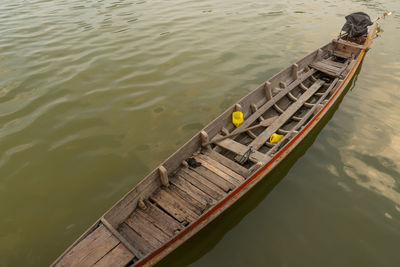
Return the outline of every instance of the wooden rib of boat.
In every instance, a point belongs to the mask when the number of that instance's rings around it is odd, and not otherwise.
[[[99,219],[54,262],[52,266],[138,266],[154,264],[167,255],[215,218],[255,185],[291,152],[318,123],[344,91],[366,53],[377,30],[377,23],[372,32],[357,42],[351,42],[344,36],[325,45],[272,77],[227,110],[192,138],[129,192]],[[232,113],[239,110],[244,114],[244,122],[237,129],[231,122]],[[285,136],[277,143],[270,143],[269,138],[275,133]],[[193,158],[202,165],[193,168],[186,162],[188,158]]]

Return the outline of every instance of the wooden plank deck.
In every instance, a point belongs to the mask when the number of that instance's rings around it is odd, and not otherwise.
[[[237,105],[207,127],[208,131],[198,135],[149,175],[149,181],[143,181],[143,191],[133,191],[106,214],[65,253],[53,264],[59,266],[122,266],[133,265],[151,257],[155,251],[168,250],[171,243],[179,237],[181,243],[186,240],[182,235],[192,235],[207,223],[206,217],[220,207],[229,199],[233,204],[236,195],[247,183],[251,183],[257,170],[272,160],[281,147],[294,137],[294,133],[306,125],[325,104],[339,86],[343,86],[338,77],[344,70],[348,71],[349,62],[355,66],[355,60],[350,59],[344,63],[336,61],[328,56],[323,57],[323,51],[316,51],[280,73],[257,89],[257,93],[242,101],[245,105]],[[232,110],[242,109],[245,121],[237,128],[233,127],[230,120]],[[286,135],[278,144],[272,144],[268,142],[269,137],[276,132]],[[201,166],[191,167],[183,159],[194,158]],[[268,118],[273,118],[269,124],[255,127],[255,124],[263,121]],[[333,55],[327,51],[333,46],[324,46],[325,54]],[[190,148],[190,154],[185,154],[184,149]],[[178,158],[180,162],[174,162],[173,158]],[[230,135],[222,140],[223,135]],[[338,54],[346,53],[339,50]]]
[[[120,243],[105,255],[98,261],[92,266],[99,267],[120,266],[126,266],[132,260],[133,256],[130,252],[124,245]]]
[[[321,62],[317,62],[310,64],[311,67],[316,69],[329,75],[335,77],[339,77],[341,73],[343,70],[343,68],[340,68],[336,66],[328,64],[327,63],[326,61],[319,61]]]
[[[342,51],[338,50],[334,50],[333,53],[333,55],[338,57],[345,58],[345,59],[350,58],[352,57],[352,53]]]
[[[183,167],[169,177],[165,168],[160,168],[160,175],[162,186],[141,203],[135,210],[115,228],[102,217],[98,227],[69,252],[58,264],[62,267],[65,263],[83,266],[106,266],[111,264],[117,266],[123,266],[134,263],[162,246],[199,218],[228,194],[240,186],[252,171],[235,161],[226,157],[219,153],[217,148],[223,148],[233,152],[237,155],[244,155],[250,147],[234,140],[235,136],[217,142],[214,149],[206,149],[192,157],[202,165],[195,167]],[[254,140],[249,144],[257,148],[264,144],[273,130],[277,131],[325,82],[318,80],[283,111],[281,115],[272,121],[266,129],[253,136]],[[275,108],[269,104],[254,110],[246,124],[251,125],[251,120],[257,122],[269,108]],[[316,70],[311,70],[287,87],[284,93],[277,93],[282,97],[311,76]],[[255,163],[270,161],[271,157],[258,151],[253,151],[248,157]],[[217,134],[214,138],[222,137]]]
[[[189,195],[198,202],[202,205],[202,210],[203,210],[208,206],[212,205],[216,203],[216,201],[205,193],[189,182],[185,179],[178,175],[171,181],[174,186],[175,186],[181,191]]]
[[[158,206],[164,210],[171,216],[181,223],[186,225],[195,220],[198,216],[190,207],[190,206],[181,199],[170,194],[164,189],[160,189],[157,193],[153,195],[150,199],[155,202]]]
[[[249,147],[233,140],[231,139],[225,139],[225,140],[218,142],[217,145],[223,148],[233,152],[238,155],[244,155],[249,149]],[[249,159],[255,163],[262,162],[266,162],[270,160],[270,157],[267,156],[260,152],[256,151],[255,151],[249,155]]]
[[[199,167],[192,169],[195,172],[203,177],[209,181],[213,183],[223,190],[223,191],[228,192],[234,189],[235,187],[235,185],[230,182],[231,181],[226,180],[220,176],[215,173],[211,170],[203,166],[199,166]]]
[[[131,244],[140,252],[140,257],[142,257],[156,248],[152,246],[152,245],[136,232],[128,225],[124,222],[118,228],[118,232]]]
[[[244,168],[243,166],[232,160],[218,153],[213,150],[209,150],[204,153],[205,156],[206,154],[210,158],[222,165],[226,167],[233,172],[237,173],[238,174],[243,177],[247,177],[250,173],[248,169]]]
[[[171,237],[175,235],[181,231],[184,227],[184,226],[167,214],[148,201],[146,201],[146,208],[145,210],[137,209],[134,211],[136,212],[147,219],[150,223],[154,225],[161,230],[167,235]]]
[[[80,242],[63,257],[58,264],[61,266],[91,266],[97,264],[101,266],[109,260],[115,258],[115,254],[120,255],[118,261],[125,265],[135,256],[123,246],[104,225],[101,224],[84,239]]]
[[[178,175],[186,180],[192,184],[203,192],[204,192],[211,197],[216,200],[219,200],[226,195],[225,191],[224,191],[219,187],[215,184],[211,182],[207,179],[192,170],[184,168],[178,172]]]

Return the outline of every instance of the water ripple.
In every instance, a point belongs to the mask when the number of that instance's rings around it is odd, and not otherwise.
[[[348,10],[366,9],[374,17],[383,7],[377,1],[278,1],[203,1],[189,0],[155,1],[91,0],[87,1],[3,0],[0,6],[0,197],[0,211],[4,218],[0,224],[0,266],[47,265],[101,214],[152,169],[222,111],[269,77],[334,37]],[[398,50],[399,15],[386,20],[367,57],[355,88],[345,98],[339,109],[306,155],[307,168],[326,175],[332,183],[323,184],[328,195],[337,193],[335,189],[339,187],[350,196],[359,195],[361,189],[371,193],[368,197],[380,196],[395,203],[395,209],[382,211],[382,218],[397,223],[396,212],[400,211],[399,188],[399,101],[400,56]],[[303,199],[299,203],[314,203],[314,191],[320,190],[319,185],[305,182],[302,186],[304,195],[294,191],[290,196]],[[328,201],[321,201],[319,214],[339,208]],[[396,1],[381,1],[391,10],[400,9]],[[294,240],[308,240],[311,236],[298,236]],[[262,256],[266,252],[249,245]],[[295,229],[288,226],[288,232],[295,233]],[[304,181],[306,177],[299,177],[298,181]],[[359,209],[354,216],[361,216]],[[268,229],[280,229],[276,225]]]

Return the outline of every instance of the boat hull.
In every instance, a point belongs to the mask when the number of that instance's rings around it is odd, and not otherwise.
[[[312,117],[297,131],[290,132],[291,136],[288,140],[276,153],[272,153],[270,159],[261,165],[256,165],[249,174],[244,181],[227,193],[224,197],[207,209],[197,218],[184,227],[176,234],[148,253],[143,253],[134,246],[134,242],[127,240],[118,229],[137,208],[144,204],[143,200],[148,198],[160,188],[169,186],[167,169],[179,169],[183,160],[196,153],[199,148],[207,149],[203,140],[196,135],[162,164],[162,167],[155,170],[138,185],[128,193],[101,218],[93,225],[53,263],[53,266],[83,265],[92,265],[87,262],[72,260],[81,250],[85,250],[84,242],[93,237],[93,232],[104,226],[108,234],[114,237],[113,241],[125,252],[126,259],[120,265],[146,266],[155,264],[207,225],[255,186],[265,177],[297,147],[320,122],[344,94],[350,82],[360,65],[370,45],[377,28],[376,26],[374,31],[368,36],[363,47],[347,67],[348,71],[344,77],[338,76],[330,97],[319,110],[315,110]],[[221,121],[226,121],[235,106],[233,106],[208,125],[204,130],[209,136],[216,136],[221,129]],[[333,44],[329,44],[301,59],[295,67],[296,71],[294,81],[297,79],[297,67],[304,67],[309,65],[318,55],[322,50],[328,50]],[[249,106],[252,101],[256,101],[258,97],[264,97],[264,84],[238,102],[243,106]],[[293,67],[289,67],[271,78],[277,80],[288,79]],[[106,255],[99,256],[101,260]]]
[[[342,96],[354,75],[356,71],[359,67],[365,55],[365,50],[363,50],[357,59],[357,62],[351,70],[349,74],[342,83],[329,102],[306,126],[303,130],[296,135],[282,150],[273,158],[252,176],[246,180],[243,184],[230,194],[213,208],[205,214],[197,221],[191,225],[180,234],[158,250],[146,257],[142,262],[138,262],[136,266],[151,266],[158,262],[176,248],[203,228],[227,209],[250,190],[260,182],[262,178],[266,177],[275,167],[285,159],[287,155],[293,151],[303,140],[311,132],[330,110],[337,101]]]

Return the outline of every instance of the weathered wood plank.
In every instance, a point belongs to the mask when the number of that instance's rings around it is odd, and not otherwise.
[[[74,247],[58,262],[57,266],[89,266],[94,264],[104,256],[115,247],[120,243],[101,223],[96,229]]]
[[[216,185],[192,170],[186,168],[182,168],[177,174],[181,177],[195,186],[203,192],[204,192],[213,198],[213,199],[218,200],[222,198],[225,194],[225,192]]]
[[[231,106],[207,126],[206,125],[205,130],[211,138],[220,132],[222,127],[227,128],[230,132],[234,127],[231,121],[231,115],[234,110],[234,106]],[[248,117],[249,106],[254,103],[259,107],[263,106],[266,102],[265,94],[264,90],[265,82],[250,93],[237,102],[237,103],[241,104],[244,109],[244,116],[248,121],[249,115]],[[284,69],[278,73],[268,80],[271,84],[272,88],[278,86],[280,82],[285,82],[288,87],[294,82],[291,73],[292,69],[289,67]],[[313,52],[304,57],[295,63],[299,65],[299,69],[305,68],[310,62],[314,60],[317,51],[313,51]],[[328,44],[321,48],[325,50],[332,44]],[[303,75],[307,76],[307,72],[300,75],[300,79],[302,79]],[[269,108],[266,108],[261,114],[265,112]],[[310,70],[314,73],[317,70]],[[255,119],[260,118],[257,115]],[[279,95],[276,96],[279,100]],[[251,125],[254,121],[249,124]]]
[[[249,173],[248,169],[247,169],[234,161],[228,158],[213,150],[205,152],[205,154],[214,160],[225,166],[238,174],[243,177],[247,177],[249,174]]]
[[[119,266],[123,267],[127,265],[134,257],[134,255],[121,243],[118,245],[113,249],[109,252],[102,258],[93,265],[96,267],[107,267],[112,266],[119,267]]]
[[[222,178],[228,181],[236,186],[240,185],[242,180],[236,179],[235,177],[231,176],[215,166],[211,163],[208,161],[206,161],[199,157],[195,157],[196,159],[197,160],[202,163],[202,167],[203,166],[217,175]]]
[[[174,185],[183,191],[187,192],[190,195],[204,206],[204,209],[213,204],[217,202],[212,198],[189,182],[179,175],[176,175],[176,177],[173,182]]]
[[[142,255],[145,255],[155,249],[152,245],[137,233],[130,227],[124,222],[118,227],[118,233],[119,231],[123,237],[127,240],[138,250],[139,250]]]
[[[306,73],[302,75],[298,79],[294,81],[288,86],[284,89],[281,90],[277,95],[273,96],[271,100],[267,102],[259,108],[247,118],[246,118],[242,124],[233,131],[231,132],[233,133],[249,127],[255,121],[270,108],[279,100],[305,80],[317,71],[315,69],[311,69]]]
[[[134,257],[141,258],[143,255],[124,238],[104,217],[103,216],[100,220],[101,222],[114,236],[115,237],[132,253]]]
[[[333,56],[334,55],[338,57],[345,58],[350,58],[352,57],[352,53],[345,52],[340,50],[334,50],[333,52]]]
[[[197,217],[201,215],[202,213],[202,209],[200,203],[196,201],[193,201],[193,198],[188,198],[186,199],[184,198],[179,194],[169,189],[164,189],[165,192],[163,193],[167,194],[178,203],[183,207],[190,211],[194,214],[194,217]]]
[[[337,85],[339,80],[337,77],[330,85],[323,95],[316,103],[314,107],[307,111],[307,112],[301,119],[292,129],[278,144],[281,143],[286,142],[285,140],[291,139],[293,135],[289,133],[295,133],[293,132],[301,128],[314,113],[315,115],[315,111],[321,103],[321,102],[325,100],[325,99],[336,85]],[[266,153],[270,156],[278,151],[278,149],[273,149]],[[280,149],[283,148],[282,146]]]
[[[273,123],[273,121],[277,119],[280,116],[277,116],[266,119],[263,119],[260,123],[249,127],[240,131],[237,131],[237,132],[225,135],[219,138],[214,137],[208,144],[214,143],[218,143],[220,141],[229,137],[232,137],[237,135],[241,133],[247,132],[247,134],[251,133],[252,137],[252,138],[256,138],[256,136],[250,130],[262,127],[266,127]]]
[[[249,129],[246,133],[249,137],[253,139],[256,138],[256,135],[250,130]]]
[[[340,67],[333,65],[327,63],[329,62],[325,61],[319,61],[321,62],[316,62],[310,65],[318,65],[324,68],[335,72],[339,72],[343,67],[344,66]]]
[[[219,187],[226,192],[230,192],[229,191],[234,189],[235,187],[235,185],[224,179],[208,169],[203,166],[200,166],[191,170],[195,170],[194,171],[215,184]]]
[[[352,47],[359,49],[363,49],[364,47],[364,45],[359,45],[352,42],[346,41],[342,39],[333,39],[333,42]]]
[[[183,227],[180,223],[160,209],[153,204],[148,201],[145,201],[146,206],[146,210],[136,210],[137,213],[146,218],[146,219],[157,227],[170,237],[172,237],[183,229]]]
[[[250,107],[253,113],[257,111],[258,108],[257,107],[254,103],[250,105]],[[261,116],[259,117],[258,118],[258,119],[260,122],[264,120],[264,118],[265,117]],[[286,85],[285,86],[286,88]]]
[[[329,75],[336,77],[340,76],[341,73],[343,69],[338,68],[334,66],[329,65],[322,62],[316,62],[309,65],[311,66],[311,67],[316,69]]]
[[[202,160],[211,164],[225,173],[236,179],[239,183],[242,183],[245,179],[244,177],[238,174],[229,168],[225,166],[219,162],[208,156],[207,155],[199,154],[198,157]]]
[[[290,117],[294,115],[297,111],[313,94],[319,90],[319,89],[325,82],[321,80],[317,80],[309,89],[298,98],[298,101],[294,102],[277,120],[266,129],[255,139],[248,146],[252,146],[256,149],[259,149],[267,141],[269,137],[279,129]]]
[[[177,220],[182,223],[186,224],[191,222],[195,220],[198,216],[193,212],[189,209],[187,208],[185,204],[175,198],[171,197],[171,195],[166,192],[166,191],[162,189],[158,191],[150,198],[154,201],[154,202],[164,210],[167,212]]]
[[[207,204],[203,204],[203,203],[197,200],[191,195],[187,191],[183,190],[175,185],[172,185],[167,192],[174,196],[176,196],[183,200],[187,207],[188,207],[194,212],[199,215],[201,215],[207,206]]]
[[[117,228],[119,224],[123,222],[133,211],[136,207],[138,199],[144,199],[151,195],[156,189],[160,187],[161,183],[159,177],[158,171],[159,170],[155,169],[137,185],[130,191],[109,210],[104,216],[107,220],[113,227]]]
[[[218,142],[218,144],[217,145],[228,150],[233,152],[239,155],[244,155],[249,149],[250,145],[248,146],[243,145],[231,139],[225,139],[225,140]],[[254,152],[250,154],[249,159],[250,160],[255,163],[260,162],[268,162],[271,158],[263,154],[258,151],[254,151]],[[260,137],[257,137],[255,140]]]
[[[125,223],[130,227],[151,245],[151,246],[156,248],[160,246],[169,239],[169,237],[145,218],[139,213],[135,212],[132,215],[125,220]]]
[[[334,61],[329,59],[325,59],[321,61],[323,62],[322,63],[333,66],[337,68],[341,69],[347,66],[347,64],[339,62]]]

